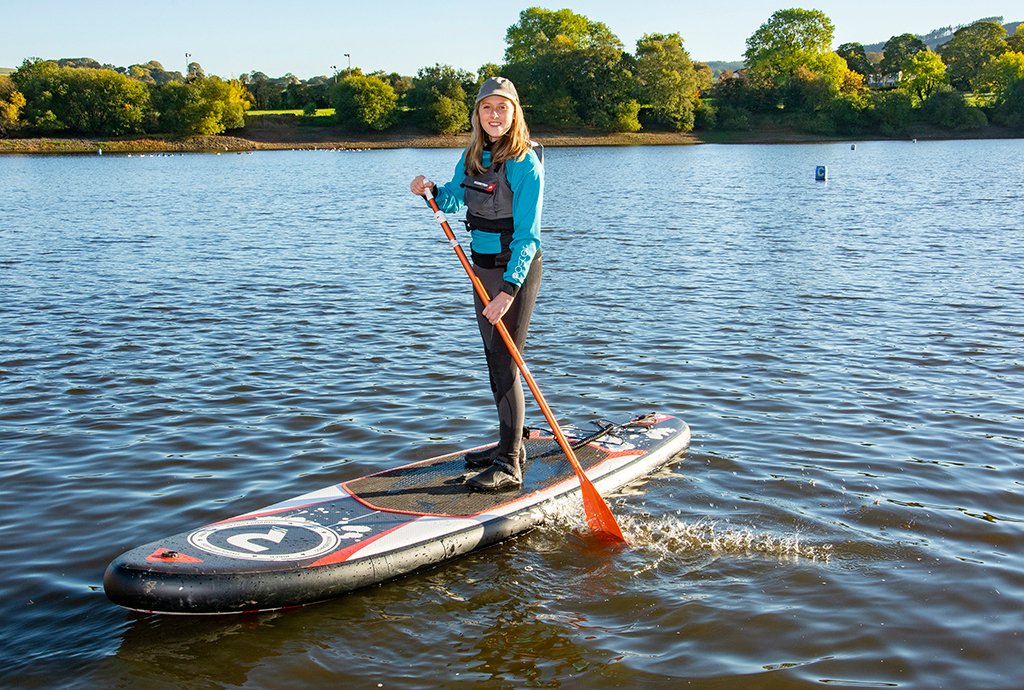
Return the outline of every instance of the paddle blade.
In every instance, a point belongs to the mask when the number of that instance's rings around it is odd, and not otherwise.
[[[611,541],[622,542],[626,541],[610,508],[587,477],[581,474],[581,489],[584,509],[589,528],[598,535]]]

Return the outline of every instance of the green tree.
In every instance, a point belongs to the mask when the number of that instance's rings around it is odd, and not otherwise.
[[[189,82],[171,82],[155,88],[153,92],[153,104],[156,112],[159,131],[182,135],[213,135],[222,133],[227,130],[244,127],[244,114],[249,106],[248,94],[240,81],[225,81],[215,76],[195,79]]]
[[[150,93],[145,85],[122,74],[108,69],[80,68],[66,68],[63,77],[67,87],[67,94],[65,98],[62,119],[70,130],[86,134],[121,135],[141,132],[149,109]]]
[[[155,60],[142,64],[136,64],[129,67],[127,71],[128,76],[140,81],[149,85],[161,85],[176,80],[182,80],[183,76],[178,72],[169,72],[165,70],[161,63]]]
[[[477,70],[477,83],[479,87],[486,79],[502,75],[502,71],[500,66],[494,63],[486,63]]]
[[[517,85],[522,100],[528,109],[532,122],[560,127],[584,124],[604,128],[633,125],[622,113],[630,108],[629,102],[634,100],[635,80],[621,42],[603,23],[592,21],[567,9],[555,11],[534,7],[521,12],[517,23],[510,27],[506,34],[506,73]]]
[[[1024,52],[1017,52],[1011,51],[1002,54],[990,61],[981,71],[976,82],[979,89],[993,94],[996,105],[1001,103],[1015,83],[1024,79]]]
[[[0,75],[0,136],[5,136],[17,128],[21,109],[25,106],[26,100],[9,77],[5,75]]]
[[[407,102],[416,112],[416,118],[421,125],[432,131],[440,133],[449,133],[468,130],[471,110],[476,93],[476,77],[468,72],[448,65],[437,64],[432,67],[421,68],[413,79],[411,87],[407,95]]]
[[[333,101],[336,112],[335,117],[337,122],[354,129],[383,131],[394,123],[397,113],[397,96],[390,84],[377,77],[356,75],[345,77],[333,91]]]
[[[866,76],[873,73],[873,68],[867,57],[865,49],[861,43],[852,42],[840,45],[835,52],[846,61],[849,69],[862,75]]]
[[[649,106],[656,121],[666,124],[679,131],[689,131],[693,129],[696,103],[699,98],[696,73],[692,62],[683,45],[683,40],[678,33],[668,34],[646,34],[637,42],[636,55],[636,75],[640,99]]]
[[[978,78],[983,67],[991,60],[1009,49],[1006,40],[1006,30],[1000,25],[993,22],[980,21],[957,30],[950,41],[940,48],[940,54],[947,65],[949,82],[956,88],[962,90],[971,90],[974,86],[973,81]]]
[[[783,86],[799,66],[810,67],[815,57],[830,52],[835,26],[822,11],[795,8],[777,11],[746,40],[747,48],[744,55],[747,67],[755,83],[778,87]]]
[[[939,88],[946,83],[946,66],[939,55],[929,50],[924,50],[916,53],[905,63],[904,77],[900,86],[916,97],[919,102],[924,102]]]
[[[593,21],[568,9],[550,10],[534,7],[521,11],[519,21],[507,29],[505,59],[508,64],[530,63],[541,54],[551,52],[584,51],[592,49],[604,50],[610,48],[621,51],[623,45],[604,23]]]
[[[1024,53],[1024,23],[1022,23],[1017,26],[1013,35],[1007,39],[1007,43],[1008,47],[1011,51]]]
[[[70,131],[83,134],[118,135],[141,132],[149,109],[149,91],[144,84],[111,69],[87,67],[62,67],[53,61],[27,60],[11,77],[26,101],[21,117],[26,126],[37,131]],[[70,62],[85,64],[90,59],[82,58]]]
[[[884,75],[895,75],[904,70],[908,62],[916,53],[927,49],[927,45],[917,36],[909,33],[891,37],[886,43],[883,49],[883,57],[878,66],[879,72]]]

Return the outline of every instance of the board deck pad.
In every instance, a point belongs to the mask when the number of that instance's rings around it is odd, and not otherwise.
[[[321,601],[465,554],[521,533],[540,524],[566,500],[580,494],[580,483],[568,459],[551,433],[535,431],[524,441],[527,457],[521,489],[495,493],[471,491],[464,481],[481,470],[466,467],[463,450],[342,482],[144,544],[122,554],[111,563],[103,577],[106,596],[121,606],[141,611],[180,614],[250,612],[290,607]],[[563,428],[581,465],[599,493],[614,491],[670,462],[689,446],[689,426],[671,415],[650,413],[619,424],[597,424],[598,429]]]
[[[428,515],[451,516],[471,516],[483,513],[493,508],[576,476],[573,468],[555,439],[535,436],[524,440],[527,458],[524,471],[522,488],[514,491],[496,492],[469,491],[465,485],[466,478],[482,470],[466,467],[463,453],[429,460],[416,465],[401,467],[347,482],[343,485],[355,498],[369,507],[380,510]],[[585,446],[574,452],[584,471],[609,456],[609,451],[596,446]]]

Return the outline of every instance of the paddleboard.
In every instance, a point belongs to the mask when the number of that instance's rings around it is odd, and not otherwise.
[[[124,607],[145,612],[176,614],[226,614],[293,607],[330,599],[352,590],[377,583],[480,549],[535,527],[563,503],[580,494],[579,481],[553,435],[534,430],[525,441],[527,458],[522,489],[498,493],[471,492],[463,482],[478,471],[465,467],[464,450],[347,481],[195,529],[148,543],[116,557],[104,574],[104,590],[111,601]],[[605,495],[633,482],[672,460],[688,447],[691,433],[684,421],[669,415],[650,413],[620,424],[600,423],[589,429],[562,427],[582,467],[598,491]]]

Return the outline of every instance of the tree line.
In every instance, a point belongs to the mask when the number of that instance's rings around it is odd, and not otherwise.
[[[1011,37],[994,17],[959,28],[935,51],[912,33],[892,37],[879,53],[868,53],[861,43],[846,43],[833,50],[834,25],[823,12],[796,8],[777,11],[747,39],[743,69],[714,76],[707,64],[692,61],[679,34],[646,33],[630,53],[609,27],[570,10],[533,8],[522,11],[517,22],[507,29],[504,64],[485,64],[474,73],[440,64],[420,69],[415,76],[350,69],[304,81],[289,75],[276,79],[255,71],[230,80],[205,75],[198,63],[189,64],[186,74],[166,71],[157,61],[121,69],[85,60],[27,60],[9,77],[0,76],[0,133],[67,133],[121,135],[144,133],[215,134],[242,127],[247,109],[301,109],[312,118],[319,108],[334,108],[333,122],[346,129],[383,131],[399,126],[414,126],[438,133],[467,131],[476,90],[486,78],[502,73],[516,83],[532,125],[552,129],[593,129],[607,132],[722,130],[785,126],[811,132],[900,134],[920,122],[954,130],[978,128],[990,123],[1024,128],[1024,24]]]

